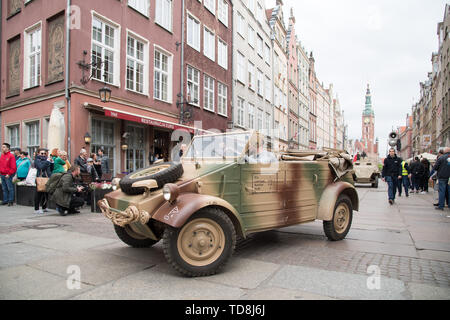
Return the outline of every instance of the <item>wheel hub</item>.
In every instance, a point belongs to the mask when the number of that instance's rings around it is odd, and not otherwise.
[[[182,258],[191,265],[200,266],[208,265],[216,260],[220,256],[223,251],[225,240],[225,236],[221,226],[211,219],[202,218],[193,220],[184,226],[180,232],[177,243],[179,253]]]
[[[346,204],[342,203],[336,208],[335,214],[334,221],[336,232],[340,233],[344,232],[347,227],[349,220],[349,209]]]

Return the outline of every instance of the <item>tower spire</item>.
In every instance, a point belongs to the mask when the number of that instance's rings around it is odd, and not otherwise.
[[[371,93],[369,84],[367,84],[366,98],[364,111],[363,114],[364,115],[370,116],[374,116],[374,111],[372,107]]]

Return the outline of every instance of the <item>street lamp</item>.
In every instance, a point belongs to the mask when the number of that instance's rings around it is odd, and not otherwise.
[[[89,133],[87,131],[86,134],[84,136],[84,140],[86,144],[90,144],[91,142],[91,137]]]
[[[103,88],[99,89],[99,94],[101,102],[106,103],[110,101],[111,95],[111,89],[105,86]]]

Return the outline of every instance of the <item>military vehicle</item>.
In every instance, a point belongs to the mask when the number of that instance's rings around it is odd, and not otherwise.
[[[353,178],[355,183],[368,184],[370,183],[373,188],[378,188],[378,183],[380,175],[379,168],[376,161],[366,159],[362,159],[354,162],[354,171]]]
[[[179,163],[158,163],[130,174],[119,181],[120,189],[108,193],[98,204],[104,215],[113,222],[116,233],[121,240],[132,247],[150,247],[162,239],[164,254],[170,265],[182,274],[188,276],[205,276],[214,274],[228,261],[234,251],[237,237],[244,239],[250,234],[323,219],[323,229],[329,240],[335,241],[344,239],[350,229],[354,210],[358,211],[359,203],[358,195],[352,180],[352,160],[349,154],[335,150],[313,152],[289,151],[275,154],[261,146],[270,146],[270,139],[255,131],[194,136]]]

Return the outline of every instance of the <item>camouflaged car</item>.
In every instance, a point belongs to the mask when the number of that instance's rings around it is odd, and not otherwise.
[[[241,132],[196,136],[191,142],[179,163],[158,163],[133,173],[120,180],[120,189],[109,193],[97,203],[105,216],[113,221],[116,233],[121,240],[132,247],[150,247],[162,239],[164,253],[169,263],[182,274],[189,276],[204,276],[216,273],[232,256],[237,237],[246,238],[249,234],[323,219],[323,226],[326,236],[333,241],[344,239],[351,227],[353,210],[358,210],[359,200],[352,179],[352,160],[349,154],[335,150],[315,152],[289,151],[275,154],[269,150],[261,150],[261,146],[270,144],[269,139],[256,132]]]
[[[359,160],[354,163],[354,171],[353,178],[356,183],[370,183],[373,188],[378,188],[378,183],[380,175],[380,172],[376,161],[365,159],[363,160]]]

